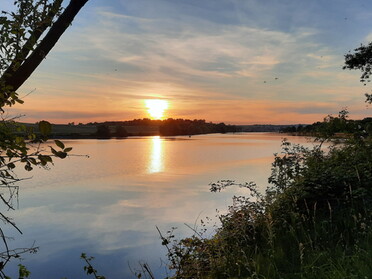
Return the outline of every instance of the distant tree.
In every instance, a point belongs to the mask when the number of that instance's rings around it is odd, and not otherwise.
[[[109,126],[104,124],[100,124],[102,125],[98,125],[97,128],[96,136],[101,139],[107,139],[111,137],[111,134]]]
[[[360,82],[361,82],[365,85],[371,81],[372,67],[372,41],[367,45],[362,45],[354,50],[354,53],[349,52],[349,53],[345,55],[345,65],[342,69],[357,69],[361,70],[362,74],[360,78]],[[372,104],[372,94],[365,93],[367,103]]]
[[[226,133],[228,131],[227,127],[224,123],[220,123],[216,125],[218,126],[216,127],[218,132],[221,133]]]
[[[128,135],[128,133],[124,126],[118,125],[120,126],[116,126],[115,129],[115,136],[120,138],[127,137]]]
[[[212,133],[218,133],[237,132],[238,128],[234,125],[227,125],[223,123],[216,124],[212,123],[206,123],[205,120],[198,120],[178,119],[168,118],[170,119],[164,120],[160,123],[159,130],[160,134],[164,136],[187,135],[203,134]]]
[[[281,128],[280,131],[282,133],[296,133],[297,131],[296,126],[289,126],[287,127]]]

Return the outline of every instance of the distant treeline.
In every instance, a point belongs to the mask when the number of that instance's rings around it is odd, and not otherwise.
[[[253,125],[241,125],[239,126],[242,132],[279,132],[286,128],[295,127],[301,124],[293,125],[281,125],[263,124],[255,124]]]
[[[281,132],[286,133],[293,133],[301,135],[309,135],[316,136],[320,134],[324,135],[325,134],[333,135],[336,134],[350,134],[355,133],[357,130],[366,135],[372,135],[372,117],[365,118],[361,120],[351,120],[344,117],[337,117],[327,116],[323,122],[318,122],[308,125],[297,125],[286,127],[281,129]]]
[[[240,131],[237,126],[233,125],[227,125],[223,123],[213,124],[215,123],[208,123],[204,120],[198,120],[176,119],[168,119],[163,121],[163,123],[159,126],[159,130],[160,134],[164,136],[179,135],[191,135],[213,133],[223,133],[236,132]]]
[[[214,133],[223,133],[238,132],[242,130],[239,127],[234,125],[227,125],[223,123],[216,124],[202,120],[174,119],[170,118],[166,120],[153,120],[146,118],[142,119],[136,119],[128,121],[118,121],[92,122],[85,124],[80,123],[76,124],[73,122],[66,124],[53,124],[50,138],[73,139],[79,139],[96,138],[100,139],[117,138],[124,138],[130,136],[153,136],[157,135],[164,136],[191,135]],[[37,135],[39,133],[37,124],[30,124],[24,123],[27,127],[33,129]]]
[[[97,137],[109,137],[113,136],[120,137],[131,135],[150,135],[154,133],[163,136],[192,135],[214,133],[225,133],[241,131],[238,126],[221,123],[216,124],[202,120],[175,119],[171,118],[164,120],[153,120],[145,118],[143,119],[136,119],[128,121],[110,121],[102,123],[89,123],[86,125],[93,125],[97,126]],[[132,130],[136,126],[137,131]],[[138,128],[142,127],[142,129]]]

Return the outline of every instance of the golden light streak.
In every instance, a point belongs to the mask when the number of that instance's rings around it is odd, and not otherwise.
[[[152,139],[151,157],[150,158],[149,165],[148,169],[149,173],[157,173],[163,171],[163,160],[162,143],[162,139],[158,136],[154,136]]]

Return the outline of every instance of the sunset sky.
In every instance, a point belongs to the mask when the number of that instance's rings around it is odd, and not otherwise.
[[[367,0],[144,0],[90,0],[44,62],[18,92],[21,96],[33,92],[25,98],[25,104],[17,106],[11,110],[11,114],[25,114],[23,122],[34,122],[44,119],[56,123],[120,120],[149,117],[146,107],[145,99],[159,99],[169,101],[165,117],[196,119],[233,124],[283,124],[310,123],[321,120],[328,114],[335,114],[344,107],[348,107],[351,118],[361,118],[371,116],[371,108],[366,108],[364,93],[369,91],[359,81],[360,72],[342,70],[344,56],[348,51],[372,40],[372,1]]]

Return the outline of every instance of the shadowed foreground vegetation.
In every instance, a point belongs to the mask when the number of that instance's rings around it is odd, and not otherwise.
[[[245,196],[234,197],[233,204],[227,213],[219,217],[221,224],[212,237],[206,237],[204,226],[190,237],[179,240],[174,237],[173,230],[162,236],[162,243],[167,249],[170,268],[175,271],[173,279],[196,278],[324,278],[372,278],[372,266],[369,261],[372,257],[372,146],[371,135],[362,130],[340,146],[332,145],[327,151],[321,148],[322,142],[311,150],[283,140],[282,153],[275,156],[269,181],[270,185],[263,196],[257,191],[254,183],[237,184],[232,181],[221,181],[211,184],[211,192],[217,192],[228,186],[246,187],[250,192],[249,197]]]

